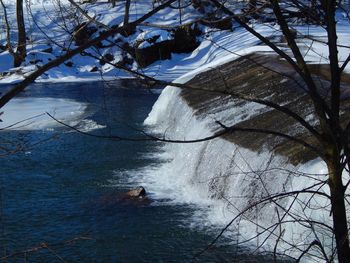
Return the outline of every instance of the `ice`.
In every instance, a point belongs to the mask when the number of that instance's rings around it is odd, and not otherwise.
[[[100,125],[93,121],[88,119],[84,119],[84,115],[87,105],[87,104],[68,99],[46,98],[15,98],[2,108],[3,113],[0,117],[1,120],[0,125],[0,131],[19,130],[51,130],[58,127],[64,127],[45,113],[49,113],[57,119],[71,126],[77,126],[78,129],[82,131],[87,132],[92,130],[104,128],[104,126]]]

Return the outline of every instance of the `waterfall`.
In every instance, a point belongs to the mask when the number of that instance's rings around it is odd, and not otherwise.
[[[198,227],[220,229],[225,226],[237,215],[251,205],[269,195],[303,189],[325,179],[327,171],[324,163],[320,160],[314,160],[302,165],[294,166],[288,163],[285,157],[277,156],[263,149],[259,152],[254,152],[240,147],[222,138],[215,139],[198,143],[167,143],[163,145],[157,158],[162,159],[163,163],[144,172],[142,179],[157,198],[164,198],[176,203],[195,204],[200,210],[193,217],[193,225]],[[318,240],[324,245],[327,252],[334,247],[331,235],[319,224],[295,222],[297,220],[309,219],[331,225],[328,199],[310,194],[300,194],[296,200],[293,196],[286,198],[277,198],[272,202],[263,203],[247,211],[239,220],[235,221],[225,233],[226,237],[239,244],[250,247],[254,251],[274,251],[276,246],[278,252],[296,257],[314,240]],[[226,120],[233,124],[240,120],[253,116],[264,109],[259,105],[250,103],[237,108],[234,100],[223,103],[214,103],[206,110],[211,114],[198,114],[186,102],[181,96],[181,89],[166,86],[144,123],[153,132],[163,138],[183,140],[199,139],[212,134],[218,128],[215,119]],[[309,256],[304,258],[308,262],[320,262],[321,253],[316,249],[311,251]],[[327,185],[318,188],[322,192],[327,193]],[[272,235],[265,229],[274,230]],[[274,225],[279,221],[283,221],[281,225]]]

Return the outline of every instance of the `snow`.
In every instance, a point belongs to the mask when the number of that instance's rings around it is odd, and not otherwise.
[[[306,61],[311,64],[325,64],[329,63],[329,52],[327,42],[327,33],[325,29],[315,26],[302,27],[300,26],[295,28],[300,35],[305,36],[303,40],[299,40],[299,45],[304,45],[303,52]],[[350,53],[350,45],[349,47],[350,39],[350,31],[349,24],[343,21],[337,25],[338,45],[340,45],[338,48],[338,57],[341,66],[346,59]],[[350,68],[348,65],[345,70],[346,72],[350,73]]]

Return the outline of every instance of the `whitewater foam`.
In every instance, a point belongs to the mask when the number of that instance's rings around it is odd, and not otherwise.
[[[155,199],[166,199],[175,204],[194,204],[198,209],[191,219],[191,227],[210,229],[222,228],[241,212],[247,209],[247,212],[226,231],[225,236],[242,245],[249,245],[252,250],[272,252],[278,239],[278,252],[297,257],[314,239],[319,239],[329,252],[334,245],[332,238],[322,226],[307,223],[303,224],[295,223],[296,219],[305,220],[309,219],[330,225],[329,209],[329,200],[321,196],[314,197],[310,194],[301,194],[296,201],[293,197],[277,199],[273,202],[268,202],[258,205],[252,210],[246,208],[270,195],[292,191],[300,190],[318,183],[326,179],[327,170],[325,164],[320,160],[315,160],[304,165],[294,166],[288,163],[286,159],[272,154],[266,151],[258,153],[239,147],[221,138],[217,138],[212,140],[199,143],[164,144],[157,157],[162,163],[142,171],[134,171],[135,180],[140,181],[151,191]],[[144,123],[151,130],[163,138],[170,139],[186,140],[203,138],[213,133],[217,128],[213,120],[218,119],[230,120],[230,124],[240,121],[242,117],[249,118],[262,108],[253,103],[243,108],[227,107],[220,110],[213,110],[214,114],[199,118],[181,97],[179,88],[167,87],[163,91]],[[320,251],[312,250],[309,256],[305,257],[306,262],[320,262]],[[318,190],[327,194],[327,184],[321,184]],[[278,220],[283,220],[281,226],[275,225]],[[274,234],[269,234],[268,229],[275,229]],[[260,237],[255,238],[258,232]],[[288,208],[290,213],[285,213]]]

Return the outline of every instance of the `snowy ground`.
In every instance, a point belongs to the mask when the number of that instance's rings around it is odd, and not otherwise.
[[[75,8],[70,7],[67,0],[56,1],[50,0],[32,0],[25,10],[27,14],[26,25],[29,41],[27,58],[20,68],[12,68],[12,57],[7,51],[0,53],[0,71],[3,75],[0,79],[0,84],[19,82],[25,75],[58,56],[62,54],[62,47],[69,48],[74,48],[71,37],[67,32],[72,30],[80,22],[86,20],[83,16],[78,14]],[[134,62],[133,69],[158,79],[171,81],[191,71],[206,68],[232,60],[243,54],[255,51],[267,51],[266,47],[262,46],[259,40],[243,29],[234,24],[232,31],[220,31],[202,27],[204,34],[200,37],[201,43],[199,47],[190,54],[173,54],[171,59],[156,62],[141,71]],[[84,56],[75,56],[67,63],[50,70],[40,77],[37,81],[61,82],[82,81],[131,77],[128,73],[106,64],[101,66],[98,60]],[[91,17],[109,26],[122,24],[124,9],[124,2],[117,2],[116,7],[112,8],[110,4],[106,3],[91,4],[82,6]],[[175,25],[180,23],[178,11],[174,9],[166,8],[151,18],[133,35],[126,40],[131,43],[151,29],[147,24]],[[306,60],[312,63],[327,62],[328,53],[326,45],[303,38],[299,43],[308,45],[312,44],[312,48],[305,48]],[[143,14],[152,9],[152,0],[132,1],[130,21],[138,18]],[[344,16],[340,11],[338,19],[339,44],[346,46],[350,39],[350,27]],[[253,27],[260,33],[271,38],[280,38],[280,33],[276,25],[268,24],[263,25],[256,23]],[[325,30],[320,27],[296,27],[300,35],[310,35],[314,38],[325,40]],[[117,63],[123,54],[119,48],[113,47],[99,51],[91,47],[88,51],[98,56],[108,53],[113,54]],[[197,19],[201,15],[189,5],[182,13],[182,22],[186,23]],[[5,0],[11,25],[14,25],[14,15],[15,7],[13,1]],[[349,53],[350,48],[340,48],[340,61],[344,61]],[[0,32],[0,44],[5,44],[5,34]],[[70,19],[69,23],[63,18],[77,14],[76,19]],[[97,67],[101,70],[94,72],[90,72],[93,67]],[[50,47],[54,50],[50,53],[43,52]],[[350,72],[348,66],[346,71]],[[15,35],[11,36],[15,39]]]

